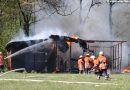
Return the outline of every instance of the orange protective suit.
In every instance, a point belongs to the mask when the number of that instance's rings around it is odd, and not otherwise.
[[[93,63],[94,63],[94,67],[95,67],[99,65],[99,60],[94,60]]]
[[[108,63],[108,61],[105,56],[100,56],[96,59],[99,60],[100,65],[99,66],[100,69],[107,69]]]
[[[92,66],[91,67],[92,59],[91,58],[86,56],[84,59],[85,63],[85,68],[91,68]]]
[[[80,70],[84,70],[84,64],[83,66],[84,63],[82,59],[79,59],[78,62],[78,69]]]

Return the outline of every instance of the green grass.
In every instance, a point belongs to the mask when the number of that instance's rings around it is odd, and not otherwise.
[[[9,73],[5,75],[0,77],[0,79],[25,79],[25,77],[27,81],[29,79],[38,80],[44,80],[44,82],[40,82],[22,81],[8,81],[0,80],[0,90],[129,90],[130,88],[130,76],[128,75],[123,74],[111,75],[109,76],[113,79],[106,81],[102,76],[101,80],[97,80],[96,76],[92,74],[93,75],[88,75],[70,74],[35,74],[37,73],[33,74],[17,73],[12,72],[14,73]],[[86,83],[71,83],[55,82],[51,82],[53,81],[60,81],[77,82],[93,82],[98,84]],[[102,83],[112,83],[110,84],[106,84],[102,85]],[[117,85],[112,85],[114,84],[119,84]]]

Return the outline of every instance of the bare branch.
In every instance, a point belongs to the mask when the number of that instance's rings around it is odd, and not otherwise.
[[[103,4],[101,2],[92,0],[91,4],[89,8],[88,13],[89,14],[92,7],[94,7],[96,5]]]
[[[116,1],[118,2],[120,0],[117,0],[114,2],[111,1],[113,0],[109,0],[110,7],[112,7],[116,2]]]
[[[27,20],[25,14],[22,9],[21,4],[20,6],[20,1],[18,0],[17,1],[20,11],[21,12],[23,16],[25,21]]]
[[[88,17],[92,7],[96,6],[94,5],[98,5],[102,4],[102,3],[98,1],[92,0],[91,4],[88,11],[87,15],[84,20],[84,23],[86,21],[87,17]]]
[[[42,16],[44,17],[39,19],[39,20],[31,22],[30,25],[34,23],[38,22],[44,19],[46,17]],[[55,13],[57,12],[55,10],[54,12],[47,16],[49,17]]]
[[[41,2],[42,4],[46,4],[47,5],[49,10],[53,12],[54,11],[58,14],[64,16],[72,15],[73,12],[77,10],[78,9],[76,9],[72,11],[69,7],[65,2],[65,0],[41,0]],[[42,5],[42,6],[43,6],[44,5]],[[46,6],[46,8],[47,8],[47,7]]]

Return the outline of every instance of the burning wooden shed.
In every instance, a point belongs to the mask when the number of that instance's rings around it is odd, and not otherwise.
[[[41,39],[37,40],[19,41],[11,42],[6,45],[6,48],[8,52],[8,58],[7,56],[9,64],[8,66],[10,70],[15,69],[21,68],[25,68],[27,72],[32,72],[30,71],[35,70],[37,72],[54,72],[56,70],[56,66],[57,62],[56,63],[57,57],[57,47],[60,51],[64,52],[69,48],[67,44],[64,40],[65,39],[59,38],[59,36],[57,35],[53,35],[48,39],[43,39],[45,40]],[[64,66],[65,68],[65,65]],[[64,70],[65,72],[65,69]]]
[[[56,58],[54,51],[54,49],[49,56],[49,58],[46,57],[48,57],[48,53],[50,52],[52,48],[48,48],[53,46],[51,44],[47,44],[47,46],[48,47],[44,48],[44,45],[39,45],[41,46],[37,48],[37,46],[31,47],[29,47],[42,42],[45,40],[30,40],[28,41],[20,41],[12,42],[7,44],[6,48],[8,51],[10,55],[17,54],[13,56],[12,56],[9,58],[8,59],[10,63],[9,66],[10,69],[12,69],[25,68],[27,72],[32,72],[30,71],[34,70],[38,72],[45,72],[43,71],[46,67],[47,72],[52,72],[54,67],[55,67],[55,56]],[[48,58],[48,62],[47,60]],[[54,60],[51,60],[52,59]]]
[[[104,52],[108,58],[109,62],[109,67],[113,72],[120,71],[121,71],[122,55],[122,43],[127,41],[114,41],[96,40],[84,40],[77,38],[66,37],[66,36],[51,35],[48,39],[42,40],[44,39],[37,40],[19,41],[11,42],[7,44],[6,48],[10,54],[8,60],[9,60],[10,64],[9,63],[9,68],[12,69],[25,68],[27,72],[32,72],[30,71],[34,70],[38,72],[58,72],[56,71],[65,72],[78,72],[77,63],[77,59],[79,58],[73,57],[72,58],[73,50],[73,44],[67,44],[67,42],[74,42],[77,44],[79,44],[79,47],[82,48],[82,53],[79,53],[84,55],[86,52],[92,53],[96,56],[97,56],[99,51],[101,50],[104,51]],[[65,51],[69,51],[69,58],[65,58],[64,55]],[[61,52],[63,55],[63,56],[59,56],[62,55],[57,53]],[[52,41],[49,42],[50,38]],[[10,56],[11,54],[13,55],[11,56]]]

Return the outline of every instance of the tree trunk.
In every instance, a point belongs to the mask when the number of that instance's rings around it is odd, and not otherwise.
[[[111,38],[113,38],[112,25],[112,5],[110,3],[109,8],[109,29]]]
[[[30,26],[29,22],[25,22],[27,23],[24,23],[24,27],[23,27],[25,35],[28,37],[29,35],[29,26]]]

